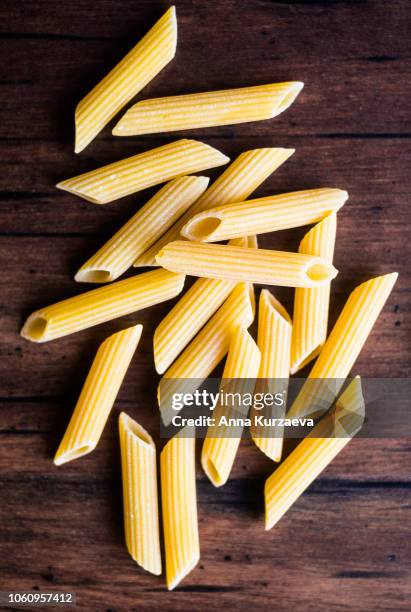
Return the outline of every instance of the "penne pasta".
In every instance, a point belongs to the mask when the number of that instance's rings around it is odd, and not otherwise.
[[[272,460],[278,463],[281,459],[283,443],[283,427],[267,426],[258,423],[257,417],[272,419],[284,417],[286,406],[286,399],[290,369],[290,359],[292,324],[291,318],[285,309],[268,290],[264,290],[260,293],[258,323],[258,338],[257,343],[261,353],[261,363],[255,388],[255,397],[265,397],[270,394],[275,398],[279,393],[283,403],[274,402],[259,409],[254,405],[251,411],[251,425],[250,430],[253,441],[260,450]]]
[[[331,263],[321,258],[297,253],[221,245],[213,245],[183,241],[175,241],[165,246],[156,256],[157,263],[171,271],[207,278],[216,278],[272,285],[298,287],[319,287],[328,283],[336,276],[338,272]]]
[[[140,310],[172,298],[179,294],[183,288],[185,277],[160,269],[135,276],[67,299],[47,307],[40,309],[29,316],[20,332],[22,337],[33,342],[46,342]]]
[[[209,177],[195,176],[186,176],[172,180],[160,189],[107,243],[80,268],[74,279],[79,282],[91,282],[100,283],[115,280],[120,276],[130,267],[137,256],[142,253],[169,227],[174,223],[201,194],[206,188],[209,181]]]
[[[245,418],[249,410],[240,402],[230,406],[217,405],[213,413],[214,424],[209,426],[202,449],[201,461],[204,471],[215,487],[223,486],[228,480],[242,436],[243,427],[230,425],[229,419]],[[229,393],[238,394],[242,397],[247,393],[252,393],[255,381],[259,370],[261,355],[256,343],[246,329],[238,327],[233,333],[229,348],[220,388]]]
[[[58,466],[78,458],[93,451],[98,443],[125,375],[140,339],[143,325],[136,325],[108,337],[99,347],[66,431],[54,458],[54,463]]]
[[[281,165],[294,153],[294,149],[274,148],[264,148],[247,151],[239,155],[185,214],[150,248],[133,263],[136,267],[157,265],[155,258],[156,254],[168,243],[180,239],[180,230],[193,215],[213,207],[219,204],[231,204],[232,202],[243,201],[256,189]]]
[[[97,169],[63,181],[57,184],[57,188],[62,189],[96,204],[105,204],[149,187],[162,183],[179,176],[202,171],[207,169],[226,164],[230,159],[211,146],[195,140],[182,139],[107,165]]]
[[[181,229],[181,235],[188,239],[204,242],[216,242],[244,235],[258,234],[287,229],[319,222],[326,216],[333,212],[337,212],[344,204],[348,197],[347,192],[339,189],[322,188],[294,192],[235,203],[228,206],[224,205],[194,215]]]
[[[287,417],[308,415],[326,411],[334,400],[356,360],[370,333],[398,277],[398,273],[392,273],[374,278],[357,286],[349,297],[322,350],[301,390],[287,414]]]
[[[331,415],[326,416],[294,450],[266,481],[265,486],[265,527],[267,531],[277,523],[298,498],[350,441],[361,427],[364,419],[364,400],[362,396],[360,378],[353,380],[347,389],[338,400],[336,411],[348,409],[351,414],[351,435],[345,434],[339,426],[335,429]]]
[[[75,114],[76,135],[75,152],[78,153],[84,149],[118,112],[162,70],[175,56],[177,41],[177,27],[175,7],[171,7],[140,41],[91,91],[77,106]]]
[[[291,374],[294,374],[317,356],[324,345],[327,335],[328,317],[330,294],[330,284],[315,289],[307,288],[297,288],[295,292],[293,320],[293,330],[291,344]],[[337,217],[334,212],[319,223],[306,234],[299,247],[299,253],[318,256],[332,262],[335,242]]]
[[[162,420],[167,425],[171,422],[172,416],[177,413],[171,408],[171,400],[174,393],[193,391],[198,388],[225,356],[228,350],[233,330],[240,325],[245,328],[250,326],[254,317],[254,295],[253,288],[245,283],[239,283],[221,307],[168,369],[161,380],[158,390],[158,395]]]
[[[114,128],[112,133],[116,136],[127,136],[156,133],[243,123],[273,118],[287,109],[294,101],[304,86],[302,82],[287,82],[202,93],[157,98],[139,101],[126,112]]]
[[[216,311],[232,291],[236,283],[232,281],[213,279],[198,279],[182,297],[161,322],[155,330],[153,342],[155,366],[158,373],[163,374],[179,354]],[[247,239],[237,239],[231,242],[240,245],[247,246]]]
[[[134,561],[146,570],[156,575],[161,575],[161,561],[158,506],[157,483],[156,449],[153,440],[146,430],[122,411],[119,418],[119,428],[122,474],[125,538],[128,551]]]
[[[195,461],[195,434],[185,429],[168,441],[160,455],[162,504],[165,554],[166,560],[166,583],[169,590],[174,589],[181,581],[198,563],[200,556],[197,511]]]

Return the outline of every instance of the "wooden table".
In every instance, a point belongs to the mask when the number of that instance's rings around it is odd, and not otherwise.
[[[4,35],[0,82],[1,297],[0,526],[0,589],[55,589],[76,591],[79,610],[208,610],[212,607],[286,611],[409,610],[409,537],[410,441],[405,439],[354,440],[269,534],[263,530],[263,483],[274,467],[249,442],[242,443],[230,481],[220,491],[213,488],[199,468],[198,479],[201,562],[175,593],[166,592],[163,579],[146,574],[131,561],[124,546],[117,420],[119,410],[125,410],[157,437],[159,425],[151,344],[153,332],[170,303],[40,346],[19,338],[21,323],[32,310],[85,290],[73,282],[74,271],[148,198],[148,191],[100,208],[54,188],[57,181],[172,140],[184,134],[114,140],[108,128],[79,156],[73,154],[73,114],[76,103],[162,13],[168,3],[124,0],[23,1],[2,0],[0,18]],[[266,146],[296,147],[295,155],[258,190],[259,195],[323,186],[347,188],[351,197],[340,215],[335,262],[340,274],[333,284],[331,320],[336,318],[350,290],[364,278],[398,269],[401,277],[353,371],[368,377],[404,377],[409,375],[410,353],[410,296],[409,173],[405,161],[411,145],[406,123],[410,59],[406,28],[407,0],[373,1],[177,0],[179,37],[177,57],[142,94],[146,97],[288,80],[304,80],[306,88],[291,109],[276,120],[183,133],[207,141],[232,157],[247,149]],[[144,323],[144,336],[97,450],[86,457],[58,469],[51,462],[98,344],[110,333],[136,322]],[[295,250],[305,229],[264,236],[261,245]],[[292,290],[275,290],[288,309],[292,307]]]

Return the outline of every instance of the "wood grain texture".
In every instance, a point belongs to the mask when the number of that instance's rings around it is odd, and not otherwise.
[[[198,469],[201,563],[174,594],[166,592],[163,579],[148,575],[128,558],[123,539],[120,464],[116,418],[123,409],[149,430],[161,447],[152,350],[153,329],[174,301],[41,346],[26,342],[17,335],[25,316],[35,309],[85,290],[71,279],[77,268],[154,193],[153,189],[99,208],[54,188],[56,181],[184,136],[200,138],[231,156],[259,146],[296,147],[296,154],[259,189],[258,195],[327,186],[348,189],[351,198],[339,215],[335,263],[340,272],[332,287],[331,324],[336,318],[353,286],[371,276],[397,269],[400,279],[353,371],[364,376],[409,376],[411,356],[410,312],[409,185],[410,124],[407,108],[411,51],[407,40],[407,0],[378,1],[176,0],[180,39],[176,58],[137,99],[285,80],[304,80],[305,88],[293,107],[273,121],[184,132],[165,136],[113,139],[109,127],[78,157],[73,154],[74,105],[124,54],[169,5],[159,0],[74,0],[67,2],[3,0],[0,6],[3,60],[0,69],[0,259],[3,279],[0,300],[0,589],[74,589],[79,610],[205,610],[217,605],[230,610],[257,609],[286,611],[409,610],[410,560],[406,515],[410,502],[410,440],[354,440],[268,535],[263,529],[263,485],[273,466],[249,441],[243,441],[228,484],[216,491]],[[97,347],[108,334],[139,321],[144,325],[143,337],[97,451],[63,469],[52,465],[52,458],[66,426]],[[259,243],[266,248],[295,250],[307,228],[263,236]],[[275,294],[291,311],[293,291],[279,287]]]

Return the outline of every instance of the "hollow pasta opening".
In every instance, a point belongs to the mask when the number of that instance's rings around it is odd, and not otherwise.
[[[208,476],[215,486],[219,486],[223,484],[221,476],[216,467],[213,461],[209,458],[205,458],[203,465],[204,470]]]
[[[289,91],[285,94],[277,108],[277,114],[278,114],[289,108],[294,101],[301,90],[303,86],[303,83],[297,83],[291,87]]]
[[[85,445],[74,448],[64,453],[55,459],[54,462],[57,466],[63,464],[80,457],[92,451],[94,447],[89,444],[85,444]]]
[[[189,225],[186,233],[187,237],[192,239],[201,241],[211,237],[213,233],[217,230],[221,223],[221,219],[212,216],[200,219],[197,221],[192,221]]]
[[[111,271],[107,270],[99,269],[90,269],[84,270],[78,272],[75,277],[75,280],[80,282],[101,283],[107,282],[111,280]]]
[[[48,321],[43,317],[39,316],[35,316],[30,320],[28,320],[25,326],[24,334],[31,339],[39,341],[43,339],[47,327]]]
[[[126,415],[122,418],[126,419],[125,425],[131,433],[144,443],[148,445],[152,445],[152,439],[146,431],[141,426]]]
[[[324,264],[316,263],[309,267],[306,272],[308,278],[314,281],[326,281],[331,278],[331,274],[330,267]]]

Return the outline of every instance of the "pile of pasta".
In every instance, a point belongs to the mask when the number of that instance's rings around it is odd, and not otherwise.
[[[262,381],[283,382],[315,359],[311,372],[287,413],[288,417],[309,414],[313,399],[331,378],[338,387],[330,397],[330,409],[287,458],[282,461],[283,431],[277,427],[253,426],[250,433],[257,447],[279,466],[265,483],[265,529],[271,529],[300,495],[358,431],[365,417],[360,377],[354,378],[340,395],[344,383],[396,281],[396,272],[373,278],[359,285],[351,294],[331,332],[327,335],[330,285],[338,270],[332,265],[338,212],[349,196],[344,190],[329,188],[312,189],[248,200],[253,191],[294,153],[293,149],[265,148],[246,151],[233,161],[210,187],[208,177],[190,174],[226,164],[231,160],[214,148],[196,140],[182,139],[58,183],[58,187],[100,206],[159,183],[165,185],[78,270],[74,280],[103,286],[39,310],[28,317],[20,334],[33,342],[47,342],[173,298],[182,292],[186,275],[199,277],[159,324],[153,338],[156,370],[169,384],[162,393],[171,397],[183,379],[195,380],[198,386],[226,358],[223,379],[261,388]],[[113,129],[115,137],[230,124],[273,118],[290,106],[304,85],[300,81],[140,101],[129,109]],[[125,541],[131,557],[142,567],[156,575],[162,572],[158,500],[156,446],[148,432],[125,413],[120,413],[119,424],[124,500]],[[175,56],[177,37],[175,7],[170,8],[127,56],[76,106],[76,152],[82,151],[112,118]],[[196,565],[200,556],[197,517],[195,458],[195,432],[182,429],[166,443],[160,457],[162,510],[167,586],[172,590]],[[138,324],[107,337],[98,350],[54,461],[59,466],[93,451],[97,445],[141,335],[143,326]],[[209,428],[202,449],[201,462],[206,475],[217,488],[227,482],[243,432],[235,436],[219,425]],[[259,249],[256,235],[311,224],[296,253]],[[254,284],[295,287],[293,319],[268,289],[261,290],[258,307],[258,338],[255,342],[248,330],[255,317]],[[116,281],[131,267],[151,266],[156,269]],[[170,422],[167,397],[161,397],[161,416],[165,424]],[[344,417],[351,435],[344,435],[340,419]],[[228,412],[226,407],[216,406],[214,417]]]

